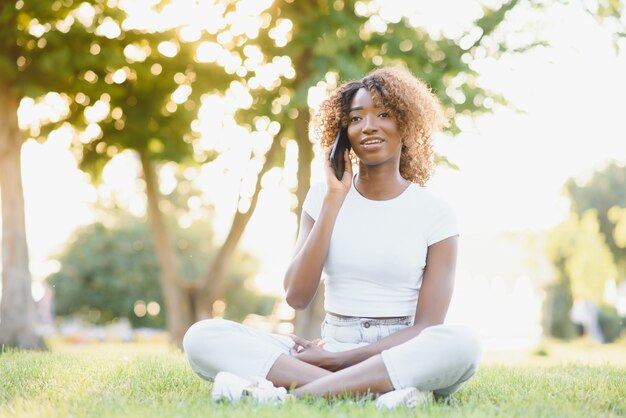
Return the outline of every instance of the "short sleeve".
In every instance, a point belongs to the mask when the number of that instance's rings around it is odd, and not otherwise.
[[[449,237],[459,235],[459,227],[455,212],[450,205],[443,201],[438,200],[436,205],[433,205],[432,223],[430,223],[429,232],[427,235],[427,245],[429,246]]]
[[[304,211],[315,220],[318,218],[321,208],[323,201],[325,190],[325,183],[315,183],[309,190],[306,196],[302,206]]]

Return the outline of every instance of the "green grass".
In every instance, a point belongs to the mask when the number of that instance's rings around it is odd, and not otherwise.
[[[476,376],[458,393],[451,404],[433,403],[417,410],[402,409],[385,412],[377,411],[370,400],[300,400],[277,406],[263,406],[247,402],[235,405],[211,402],[210,397],[211,384],[198,378],[189,368],[182,353],[165,345],[143,344],[97,344],[75,345],[53,344],[50,352],[30,352],[10,351],[0,354],[0,417],[239,417],[244,418],[307,417],[370,417],[374,416],[403,417],[490,417],[626,417],[626,343],[598,346],[583,342],[571,345],[549,343],[528,353],[488,355]]]

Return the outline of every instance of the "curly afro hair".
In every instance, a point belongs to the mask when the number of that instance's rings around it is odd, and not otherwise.
[[[347,127],[350,103],[358,90],[364,87],[368,90],[377,104],[385,108],[396,118],[403,143],[400,162],[400,173],[403,178],[423,186],[433,173],[434,167],[434,155],[431,136],[447,124],[442,108],[437,98],[425,84],[405,69],[385,67],[373,71],[360,80],[347,82],[338,87],[328,98],[323,101],[314,120],[315,130],[324,149],[332,146],[340,127]]]

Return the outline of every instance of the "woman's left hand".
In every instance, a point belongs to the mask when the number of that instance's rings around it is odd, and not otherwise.
[[[313,341],[309,341],[303,338],[294,335],[290,335],[295,344],[291,350],[292,357],[315,366],[331,371],[337,370],[336,359],[335,353],[332,353],[323,349],[323,343],[319,340]]]

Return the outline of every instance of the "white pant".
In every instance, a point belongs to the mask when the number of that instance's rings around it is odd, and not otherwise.
[[[438,396],[447,396],[457,391],[476,371],[481,353],[481,345],[474,333],[465,327],[446,325],[425,328],[418,336],[402,344],[383,351],[381,355],[395,389],[415,387],[423,391],[432,391]],[[194,324],[186,333],[183,343],[191,368],[202,378],[212,380],[219,371],[228,371],[249,379],[256,377],[266,377],[271,367],[281,354],[289,355],[294,343],[288,336],[263,332],[235,322],[219,319],[209,319]],[[411,325],[412,317],[379,320],[362,318],[343,318],[327,315],[322,325],[322,338],[326,350],[336,352],[344,351],[370,344]]]

